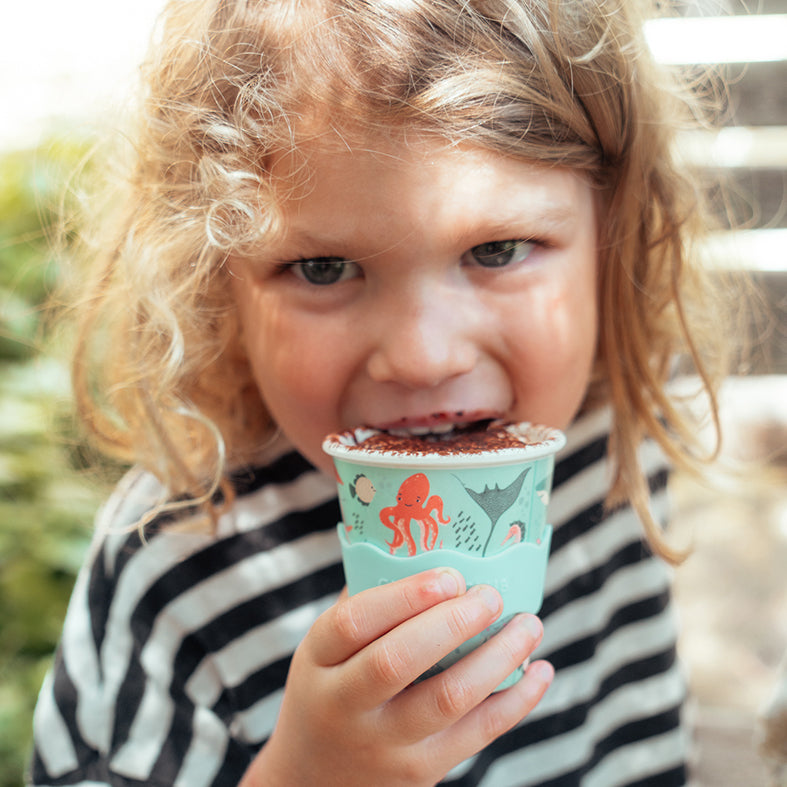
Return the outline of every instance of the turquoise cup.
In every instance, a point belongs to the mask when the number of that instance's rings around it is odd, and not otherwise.
[[[428,674],[443,670],[487,640],[514,615],[521,612],[537,613],[541,606],[552,531],[546,517],[556,453],[566,444],[561,431],[528,423],[492,425],[488,429],[497,431],[485,449],[483,440],[455,437],[411,438],[413,451],[402,448],[403,441],[371,429],[361,428],[326,438],[323,447],[335,464],[342,521],[337,525],[348,591],[352,594],[435,567],[451,567],[463,574],[468,587],[479,583],[496,587],[503,599],[503,613],[497,622],[440,661]],[[513,685],[524,672],[519,667],[497,690]]]

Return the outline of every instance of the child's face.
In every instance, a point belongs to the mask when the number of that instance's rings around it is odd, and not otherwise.
[[[284,234],[254,257],[231,261],[232,284],[255,381],[273,418],[301,452],[326,471],[332,464],[319,448],[325,434],[365,424],[380,427],[445,428],[451,423],[494,417],[565,427],[577,412],[585,392],[595,354],[597,331],[596,281],[597,251],[595,201],[591,186],[571,171],[536,167],[477,148],[450,148],[435,139],[396,145],[375,140],[350,148],[337,139],[304,147],[300,157],[277,160],[273,173],[301,183],[283,204]],[[304,187],[303,155],[312,179]]]

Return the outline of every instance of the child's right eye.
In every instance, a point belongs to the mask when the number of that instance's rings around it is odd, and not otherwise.
[[[285,263],[282,267],[286,270],[292,271],[297,277],[310,284],[321,286],[330,285],[354,278],[360,274],[360,269],[357,263],[334,257],[318,257],[316,258],[306,259]]]

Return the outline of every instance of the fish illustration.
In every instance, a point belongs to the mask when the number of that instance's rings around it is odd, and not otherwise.
[[[350,487],[351,496],[357,498],[362,505],[367,506],[371,503],[376,493],[376,489],[369,478],[363,474],[359,474],[354,479]]]
[[[502,545],[505,545],[510,540],[513,544],[520,543],[524,535],[526,528],[523,522],[516,522],[511,525],[506,536],[502,541]]]

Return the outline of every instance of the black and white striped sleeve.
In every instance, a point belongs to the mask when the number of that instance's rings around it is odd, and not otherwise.
[[[293,454],[282,459],[264,479],[248,478],[229,515],[222,519],[217,537],[174,529],[152,530],[143,543],[138,533],[114,530],[103,536],[76,583],[53,668],[41,691],[35,717],[35,750],[32,769],[32,783],[58,785],[189,785],[236,785],[257,750],[272,730],[291,653],[318,614],[335,599],[343,583],[334,529],[338,518],[334,485]],[[151,479],[138,476],[135,500]]]

